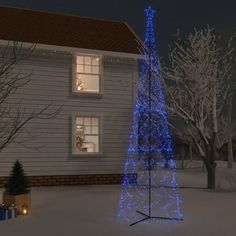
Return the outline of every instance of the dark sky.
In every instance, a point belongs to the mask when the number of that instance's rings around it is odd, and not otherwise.
[[[155,30],[157,35],[159,52],[161,55],[165,54],[169,44],[173,38],[172,35],[176,32],[177,28],[180,28],[181,32],[187,32],[191,30],[195,27],[203,27],[208,24],[227,35],[236,30],[236,0],[151,0],[80,0],[4,0],[0,0],[0,5],[5,5],[42,10],[92,17],[109,19],[120,20],[128,22],[139,35],[143,38],[145,27],[145,19],[143,10],[146,6],[151,5],[158,11]]]

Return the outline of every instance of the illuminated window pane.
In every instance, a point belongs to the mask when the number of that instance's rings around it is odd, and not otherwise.
[[[93,66],[92,69],[92,73],[95,74],[99,74],[99,67],[97,66]]]
[[[91,57],[87,57],[86,55],[85,60],[85,65],[91,65],[92,63],[92,58]]]
[[[98,127],[94,126],[92,128],[92,134],[98,134]]]
[[[85,65],[85,69],[84,72],[87,73],[91,74],[92,72],[92,66],[88,65]]]
[[[75,140],[75,148],[76,152],[80,153],[87,152],[91,153],[95,152],[99,152],[99,125],[98,127],[99,122],[99,118],[97,117],[81,117],[77,116],[75,120],[76,122],[75,126],[76,130],[75,135],[76,135]],[[94,125],[97,124],[97,126]]]
[[[78,86],[77,85],[77,90],[80,91],[97,92],[99,92],[99,80],[100,80],[98,75],[92,75],[80,74],[78,79],[78,83],[76,84],[80,85],[80,87]],[[81,85],[82,85],[82,89],[81,89]]]
[[[81,117],[77,117],[76,120],[76,124],[81,125],[83,125],[83,118]]]
[[[91,126],[84,126],[84,134],[91,134]]]
[[[91,118],[89,117],[84,117],[84,125],[91,126]]]
[[[84,82],[83,79],[81,75],[82,74],[77,74],[76,85],[77,92],[78,91],[84,91],[86,88],[85,80]]]
[[[93,57],[92,60],[92,65],[99,66],[99,64],[100,58],[98,57]]]
[[[99,119],[97,118],[92,118],[92,125],[94,126],[98,126],[98,123]]]
[[[79,72],[83,73],[84,71],[84,65],[77,65],[77,72]]]
[[[77,64],[83,65],[84,63],[84,57],[82,56],[77,56]]]
[[[75,90],[78,92],[84,92],[99,93],[100,91],[100,58],[95,56],[84,56],[80,55],[78,56],[77,57],[76,73]]]
[[[90,152],[99,152],[99,137],[97,136],[85,136],[85,137],[84,145],[82,145],[88,149],[85,151]]]

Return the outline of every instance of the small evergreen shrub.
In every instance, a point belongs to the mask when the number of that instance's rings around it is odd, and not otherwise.
[[[30,192],[30,189],[29,184],[25,175],[23,167],[21,163],[17,160],[12,168],[9,179],[5,187],[5,190],[7,194],[12,195],[16,195],[28,193]]]

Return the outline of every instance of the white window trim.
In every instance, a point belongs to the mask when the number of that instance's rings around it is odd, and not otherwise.
[[[72,90],[72,94],[76,96],[90,98],[88,97],[101,98],[103,95],[104,88],[103,83],[104,79],[103,78],[103,56],[101,55],[89,54],[76,52],[72,54]],[[100,58],[99,63],[100,63],[99,68],[100,66],[99,83],[99,92],[80,91],[77,91],[76,88],[77,70],[76,71],[77,61],[77,56],[93,56],[98,57]]]
[[[81,112],[77,113],[73,113],[72,116],[72,133],[71,131],[72,137],[72,146],[71,144],[72,150],[72,156],[85,157],[95,157],[102,156],[103,154],[103,114],[98,112]],[[76,148],[75,144],[76,142],[75,138],[76,134],[75,126],[76,122],[76,118],[77,116],[82,117],[99,117],[99,152],[82,152],[80,153],[76,152]]]

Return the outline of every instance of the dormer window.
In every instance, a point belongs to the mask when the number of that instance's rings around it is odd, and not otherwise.
[[[75,71],[74,92],[79,93],[97,94],[101,93],[101,63],[101,56],[81,55],[80,54],[75,56]]]

